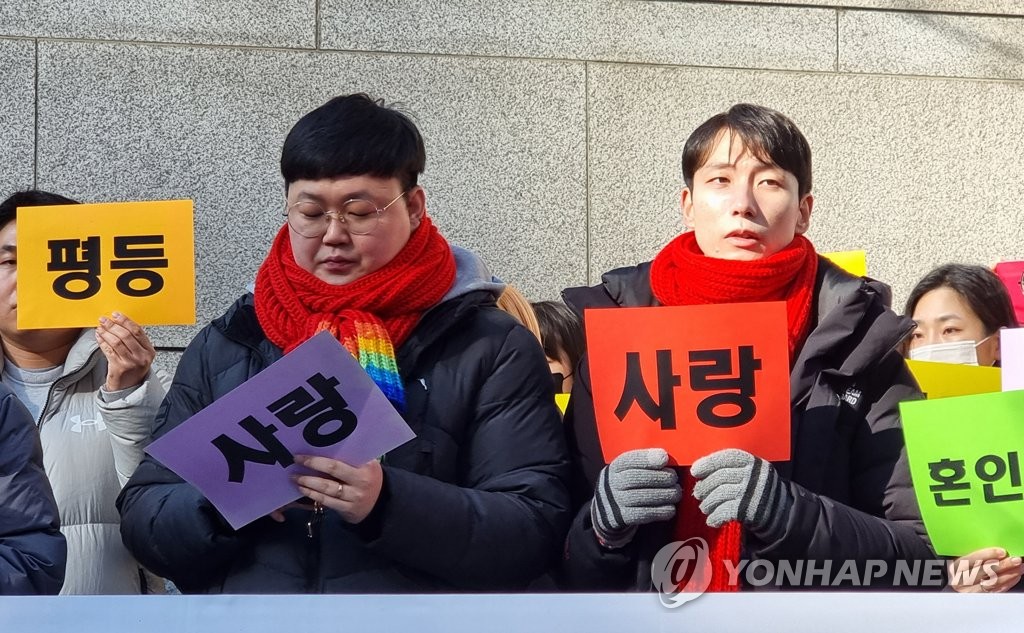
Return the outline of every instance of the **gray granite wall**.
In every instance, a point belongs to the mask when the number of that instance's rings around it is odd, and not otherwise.
[[[280,218],[283,188],[276,166],[284,133],[301,114],[336,94],[361,90],[404,105],[422,127],[429,153],[425,179],[430,210],[449,239],[477,250],[498,274],[534,298],[555,298],[560,287],[597,281],[604,269],[649,258],[679,229],[679,155],[684,138],[700,121],[740,100],[763,103],[792,115],[814,147],[816,204],[811,235],[820,251],[866,248],[870,274],[893,284],[898,303],[921,273],[946,260],[990,263],[1002,258],[1024,259],[1020,206],[1024,191],[1019,158],[1024,151],[1024,14],[1016,0],[821,0],[744,3],[616,0],[176,0],[77,0],[6,0],[0,14],[0,192],[34,185],[91,201],[190,197],[196,201],[198,326],[153,329],[154,341],[170,350],[183,348],[199,326],[218,314],[250,283]]]

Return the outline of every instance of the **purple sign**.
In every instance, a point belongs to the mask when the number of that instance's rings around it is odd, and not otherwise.
[[[322,331],[264,370],[184,422],[151,445],[145,451],[204,493],[235,530],[301,497],[290,476],[312,472],[292,462],[293,454],[324,456],[358,466],[376,458],[416,436],[351,354],[330,334]]]

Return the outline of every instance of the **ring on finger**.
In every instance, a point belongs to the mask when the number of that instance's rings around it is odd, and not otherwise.
[[[340,499],[343,494],[344,487],[343,483],[339,482],[337,486],[337,488],[335,496],[339,498]]]

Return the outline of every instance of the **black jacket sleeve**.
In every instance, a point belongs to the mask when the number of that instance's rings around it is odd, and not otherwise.
[[[30,413],[6,386],[0,385],[0,595],[57,594],[63,585],[67,553],[65,538],[59,531],[59,512],[48,480],[44,472],[39,437]]]
[[[459,455],[462,473],[457,485],[385,465],[386,500],[379,512],[379,531],[366,543],[371,549],[400,563],[438,577],[456,587],[478,590],[519,588],[549,568],[560,550],[569,519],[568,454],[541,347],[526,329],[518,326],[509,330],[480,389],[468,438]]]
[[[920,398],[920,393],[902,358],[893,351],[877,368],[861,397],[868,399],[862,410],[849,424],[852,428],[849,453],[849,499],[841,503],[793,482],[788,483],[795,499],[785,532],[777,541],[767,544],[754,544],[753,550],[758,556],[771,559],[874,560],[887,562],[935,559],[922,522],[907,463],[898,407],[900,401]]]

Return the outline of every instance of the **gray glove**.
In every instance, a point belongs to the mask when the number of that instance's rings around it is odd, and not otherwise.
[[[724,449],[696,460],[689,471],[698,480],[694,489],[694,495],[700,502],[700,509],[707,517],[707,525],[718,528],[731,520],[738,520],[757,537],[766,542],[777,540],[783,534],[793,500],[790,491],[770,463],[745,451],[737,449]]]
[[[664,449],[641,449],[626,452],[620,455],[601,471],[591,506],[591,517],[594,530],[601,544],[608,548],[621,548],[632,540],[638,525],[667,520],[674,516],[677,504],[681,498],[681,490],[676,472],[667,466],[668,456]]]

